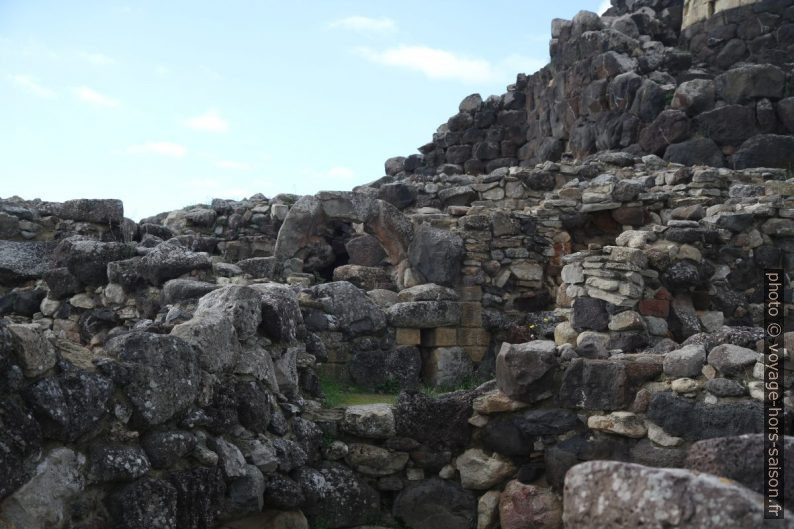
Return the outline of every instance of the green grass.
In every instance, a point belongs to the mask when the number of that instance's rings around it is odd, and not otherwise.
[[[397,397],[397,393],[391,391],[375,392],[360,388],[354,385],[342,382],[331,378],[321,377],[320,381],[324,396],[324,405],[330,408],[341,407],[355,405],[380,403],[395,404]]]

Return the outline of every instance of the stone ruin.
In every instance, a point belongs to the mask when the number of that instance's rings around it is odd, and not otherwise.
[[[794,5],[789,1],[615,0],[604,16],[583,12],[570,21],[554,20],[550,65],[531,76],[521,75],[502,97],[469,96],[418,154],[387,160],[385,177],[351,191],[214,201],[132,222],[118,200],[0,201],[0,528],[244,529],[409,527],[413,529],[632,528],[736,528],[762,527],[763,269],[792,267],[794,248],[794,68]],[[324,407],[322,380],[336,380],[370,391],[400,392],[395,403]],[[784,434],[794,435],[791,355],[784,353]],[[791,312],[791,289],[785,288],[786,312]]]

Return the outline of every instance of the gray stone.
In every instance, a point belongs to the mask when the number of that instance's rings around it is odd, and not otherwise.
[[[717,94],[730,104],[742,103],[749,100],[760,98],[780,99],[783,95],[786,79],[785,73],[775,66],[767,64],[752,64],[734,68],[720,75],[715,79]]]
[[[56,244],[51,242],[29,241],[23,242],[0,240],[0,284],[7,285],[15,285],[30,279],[42,277],[46,271],[52,268],[52,255]]]
[[[13,336],[13,345],[18,361],[26,376],[33,377],[43,374],[55,365],[57,359],[54,346],[50,338],[42,332],[41,327],[36,324],[21,324],[13,323],[6,326]]]
[[[407,302],[394,304],[385,311],[390,325],[394,327],[411,328],[429,328],[455,326],[459,323],[461,312],[460,303],[448,301],[419,301],[417,302]]]
[[[665,354],[663,368],[665,374],[671,377],[698,377],[706,360],[705,348],[701,345],[689,345]]]
[[[83,455],[68,448],[60,447],[48,452],[36,467],[31,479],[3,502],[0,509],[0,525],[16,528],[35,529],[45,529],[63,526],[68,519],[70,502],[82,491],[85,485],[84,469],[85,459]]]
[[[755,364],[759,356],[756,352],[750,349],[730,344],[723,344],[714,348],[709,352],[708,359],[708,363],[714,367],[721,373],[725,375],[736,375],[740,374],[748,367]]]
[[[417,271],[429,282],[452,287],[458,276],[462,259],[465,252],[463,240],[457,234],[423,224],[415,231],[413,240],[408,250],[408,257],[413,269]]]
[[[65,201],[61,206],[59,213],[61,218],[84,222],[90,222],[100,224],[118,224],[122,222],[123,218],[123,204],[121,200],[115,199],[78,199]]]
[[[366,405],[358,405],[345,407],[343,419],[340,425],[343,431],[356,436],[368,439],[386,439],[395,436],[395,420],[393,410],[391,406],[387,404],[370,404]]]
[[[651,468],[629,463],[609,461],[593,461],[577,465],[568,472],[565,482],[563,523],[567,529],[582,529],[594,527],[639,527],[652,528],[723,529],[727,527],[755,527],[764,514],[763,497],[740,486],[707,474],[694,473],[688,470]],[[684,505],[688,506],[685,517],[680,510]],[[696,503],[690,500],[698,497]]]
[[[550,396],[554,373],[558,364],[556,356],[556,344],[552,341],[535,341],[517,345],[504,343],[497,356],[496,363],[496,378],[499,389],[510,398],[523,402],[533,402],[538,399]]]
[[[118,384],[122,385],[135,410],[137,416],[144,424],[151,425],[161,424],[186,408],[196,399],[199,387],[199,368],[195,353],[191,346],[178,337],[141,332],[133,332],[109,340],[106,345],[106,352],[117,360],[119,366],[109,363],[101,365]]]
[[[477,501],[475,496],[454,483],[436,478],[409,484],[397,497],[394,504],[393,512],[395,517],[414,529],[474,529],[477,517]]]

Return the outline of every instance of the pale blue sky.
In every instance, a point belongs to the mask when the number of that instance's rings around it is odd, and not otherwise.
[[[137,2],[36,0],[0,0],[0,98],[3,102],[0,135],[0,195],[60,201],[80,197],[113,197],[124,199],[126,215],[134,219],[217,197],[238,199],[259,192],[271,197],[280,192],[313,193],[322,189],[345,189],[382,177],[385,158],[410,154],[429,140],[436,127],[457,111],[458,102],[469,93],[500,94],[519,72],[531,73],[547,62],[551,18],[570,18],[580,9],[600,10],[603,0],[452,2],[305,1],[285,2],[243,0],[208,1],[146,0]]]

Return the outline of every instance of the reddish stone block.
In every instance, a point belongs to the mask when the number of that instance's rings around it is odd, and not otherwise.
[[[669,300],[659,299],[644,299],[639,301],[639,312],[644,316],[652,316],[662,318],[667,318],[669,314],[670,306]]]

